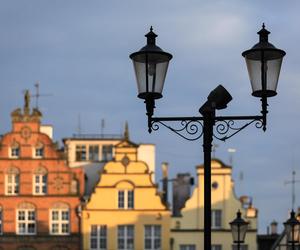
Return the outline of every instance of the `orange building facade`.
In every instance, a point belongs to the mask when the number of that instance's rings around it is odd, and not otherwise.
[[[36,250],[40,249],[47,250],[75,250],[81,248],[80,225],[80,199],[83,195],[84,189],[84,174],[81,169],[72,169],[67,166],[63,155],[56,147],[56,145],[43,129],[41,122],[42,115],[38,109],[30,109],[30,97],[28,92],[26,92],[24,110],[17,109],[11,113],[12,121],[12,131],[2,136],[0,140],[0,250],[25,250]]]

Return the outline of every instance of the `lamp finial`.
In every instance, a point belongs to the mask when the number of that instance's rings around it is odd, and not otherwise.
[[[30,94],[29,90],[26,90],[24,94],[24,112],[25,114],[29,114],[30,108]]]
[[[153,27],[151,26],[150,28],[150,32],[149,32],[144,36],[147,37],[147,45],[155,45],[155,40],[157,36],[153,31]]]
[[[128,141],[129,139],[129,132],[128,123],[126,120],[125,126],[124,135],[124,139]]]

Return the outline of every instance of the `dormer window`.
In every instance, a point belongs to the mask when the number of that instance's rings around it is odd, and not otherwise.
[[[38,143],[35,148],[35,158],[40,158],[44,157],[44,145],[42,143]]]
[[[121,209],[133,209],[134,207],[134,191],[132,190],[119,190],[118,193],[118,208]]]
[[[19,158],[20,156],[20,145],[16,142],[14,141],[10,148],[10,157],[13,158]]]

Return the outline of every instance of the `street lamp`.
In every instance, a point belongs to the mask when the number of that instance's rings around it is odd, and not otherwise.
[[[147,45],[137,52],[131,54],[130,57],[133,62],[138,88],[138,97],[145,100],[146,108],[146,114],[148,118],[148,133],[158,130],[160,125],[164,126],[183,138],[192,141],[197,140],[203,136],[204,166],[204,250],[211,249],[211,154],[213,137],[219,140],[224,141],[230,138],[251,124],[255,124],[256,128],[262,128],[266,131],[267,103],[267,98],[275,95],[282,59],[286,53],[276,48],[268,42],[268,32],[263,24],[262,29],[258,32],[260,39],[259,43],[242,54],[246,60],[254,96],[261,97],[262,105],[261,115],[253,116],[216,116],[216,110],[224,109],[233,98],[224,87],[220,85],[211,92],[208,97],[206,102],[200,107],[199,111],[202,116],[184,117],[153,117],[155,105],[155,99],[161,98],[165,78],[169,62],[172,58],[171,54],[164,51],[156,45],[156,35],[151,27],[150,32],[146,34],[147,40]],[[236,126],[234,121],[246,121],[246,124]],[[180,122],[174,126],[171,125],[176,122]]]
[[[259,42],[250,49],[243,52],[242,55],[245,59],[252,88],[252,95],[256,97],[261,97],[262,105],[262,112],[263,116],[264,130],[266,129],[267,99],[267,97],[271,97],[277,95],[276,91],[282,62],[283,58],[286,53],[282,50],[276,48],[273,44],[269,43],[268,39],[269,31],[265,29],[265,25],[263,23],[262,28],[258,33],[259,35]]]
[[[292,209],[292,211],[290,214],[290,218],[284,223],[287,240],[287,244],[292,246],[292,250],[294,250],[296,245],[300,244],[299,243],[300,224],[300,222],[296,219],[295,214],[295,213]]]
[[[237,245],[237,249],[240,250],[240,244],[244,242],[249,223],[242,219],[241,217],[241,213],[239,210],[237,213],[237,217],[231,222],[229,223],[231,227],[232,234],[234,243],[238,244]]]

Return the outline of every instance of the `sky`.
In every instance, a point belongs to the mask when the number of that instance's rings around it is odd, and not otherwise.
[[[210,91],[221,83],[231,94],[233,99],[226,110],[219,111],[217,115],[260,115],[260,99],[251,96],[251,88],[242,52],[252,47],[258,40],[257,33],[263,22],[271,33],[269,39],[275,46],[286,51],[278,86],[278,95],[269,99],[267,132],[250,126],[225,142],[214,141],[217,146],[214,156],[230,165],[229,147],[237,150],[232,155],[233,174],[236,195],[250,195],[253,199],[253,204],[259,211],[259,233],[265,233],[268,225],[275,219],[281,225],[287,219],[291,204],[291,186],[283,183],[292,178],[292,171],[296,170],[296,178],[300,180],[300,149],[298,123],[300,116],[299,57],[300,31],[299,1],[247,1],[229,0],[201,1],[197,0],[183,1],[179,0],[151,1],[138,0],[116,1],[91,0],[87,1],[62,0],[0,0],[0,135],[11,130],[10,111],[23,106],[23,91],[28,88],[34,95],[34,83],[40,81],[40,91],[39,108],[43,114],[43,123],[53,125],[55,139],[61,142],[62,138],[72,136],[80,126],[81,133],[101,133],[101,119],[105,120],[104,133],[120,134],[127,120],[129,124],[131,140],[137,143],[156,143],[156,158],[158,182],[161,162],[169,162],[171,177],[180,172],[189,172],[195,176],[195,166],[203,163],[202,139],[190,143],[162,127],[158,130],[148,135],[145,106],[142,100],[137,98],[137,91],[133,67],[128,55],[144,46],[146,41],[144,36],[152,25],[158,35],[157,45],[174,56],[169,66],[162,98],[156,102],[155,116],[197,116],[199,107],[204,103]],[[300,205],[299,192],[296,192],[296,207]],[[295,190],[300,191],[299,182]]]

